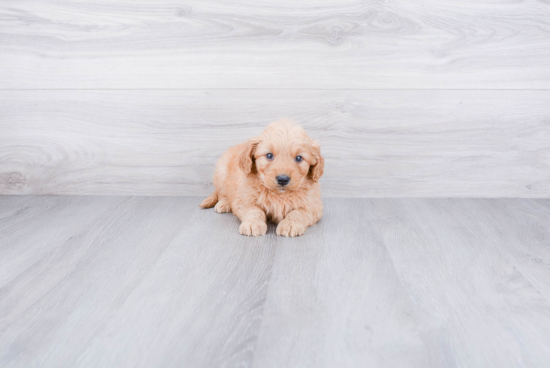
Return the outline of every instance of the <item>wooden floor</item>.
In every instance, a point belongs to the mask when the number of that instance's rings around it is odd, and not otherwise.
[[[216,367],[221,366],[302,367],[548,367],[550,357],[550,200],[520,199],[325,199],[325,218],[299,238],[276,237],[272,225],[265,237],[249,238],[238,235],[238,220],[231,214],[218,215],[212,210],[199,210],[199,197],[0,196],[0,367],[42,366],[47,367]]]

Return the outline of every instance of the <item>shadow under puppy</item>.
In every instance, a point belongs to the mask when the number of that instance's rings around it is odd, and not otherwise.
[[[323,206],[318,182],[323,172],[324,160],[320,153],[320,147],[317,142],[309,138],[303,128],[287,120],[282,120],[270,124],[261,135],[231,148],[222,154],[216,166],[214,177],[215,192],[208,197],[199,206],[203,208],[215,207],[217,213],[232,212],[241,220],[239,231],[241,235],[254,236],[266,235],[268,221],[278,223],[276,234],[284,236],[298,236],[303,234],[308,226],[315,224],[322,216]]]

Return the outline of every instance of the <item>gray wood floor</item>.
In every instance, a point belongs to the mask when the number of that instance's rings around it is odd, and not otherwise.
[[[0,366],[113,367],[177,367],[244,366],[269,367],[548,367],[550,356],[550,200],[524,199],[326,199],[326,216],[299,239],[276,238],[272,225],[265,237],[249,238],[238,235],[238,220],[230,214],[221,215],[197,207],[201,197],[4,196],[0,198]]]

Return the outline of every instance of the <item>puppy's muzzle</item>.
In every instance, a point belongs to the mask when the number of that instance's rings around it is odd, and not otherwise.
[[[280,175],[276,177],[277,183],[281,186],[286,186],[290,181],[290,177],[286,175]]]

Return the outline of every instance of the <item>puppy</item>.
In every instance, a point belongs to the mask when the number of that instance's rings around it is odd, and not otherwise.
[[[216,166],[214,177],[215,192],[208,197],[199,206],[203,208],[215,207],[217,213],[232,212],[241,220],[239,231],[241,235],[254,236],[265,235],[267,230],[266,222],[270,221],[278,224],[276,231],[277,235],[294,237],[304,234],[306,228],[316,223],[322,216],[323,206],[318,182],[323,173],[324,163],[318,143],[308,137],[303,128],[287,120],[271,123],[261,135],[231,148],[221,156]]]

